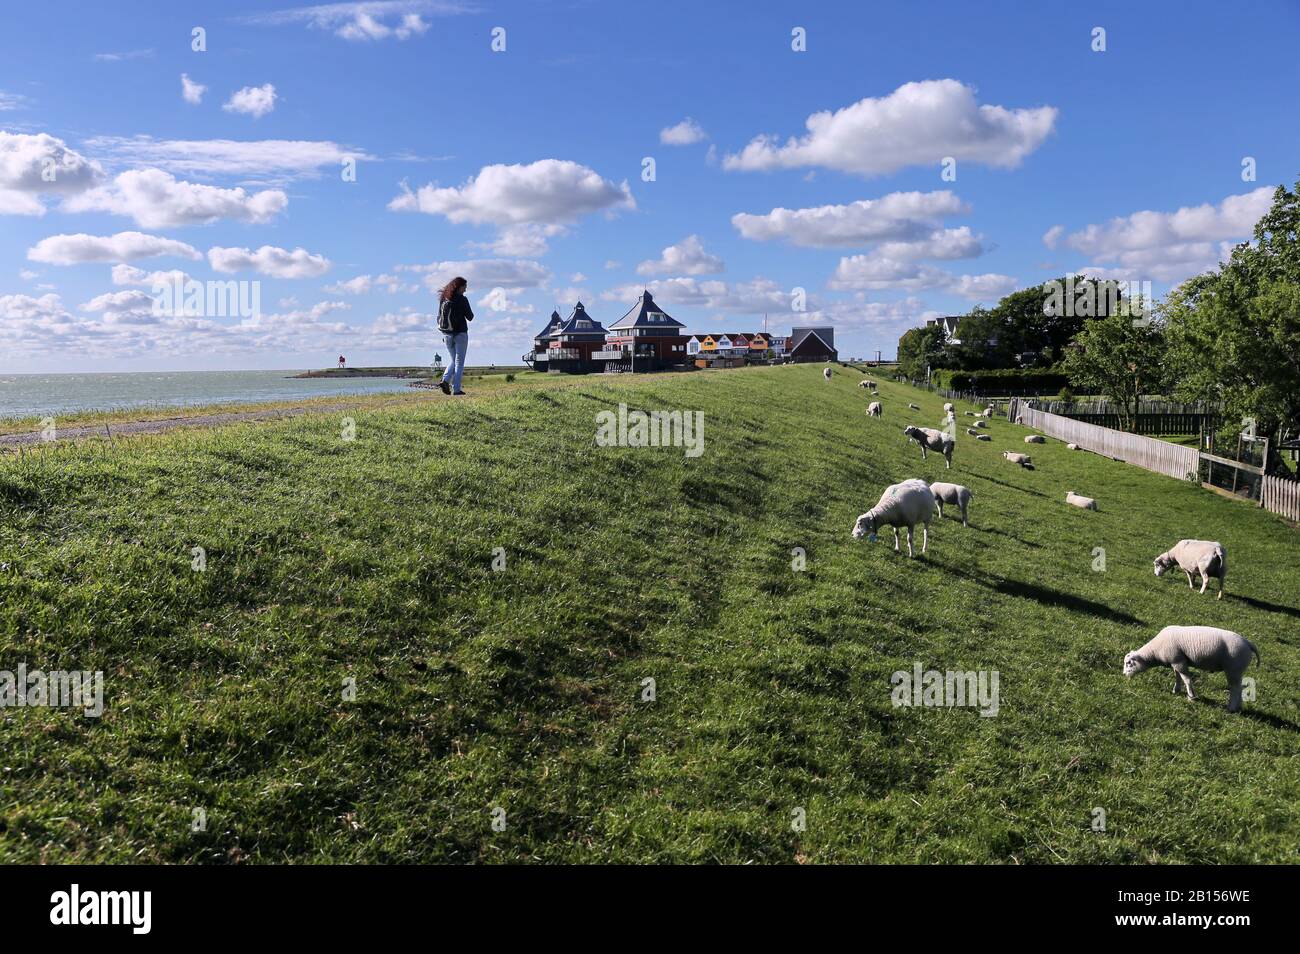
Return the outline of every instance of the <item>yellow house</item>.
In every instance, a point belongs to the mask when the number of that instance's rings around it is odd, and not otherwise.
[[[752,352],[766,352],[770,346],[767,337],[762,333],[757,333],[750,336],[749,347]]]

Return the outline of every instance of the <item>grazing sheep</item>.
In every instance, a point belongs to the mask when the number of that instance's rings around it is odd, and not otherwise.
[[[940,518],[943,518],[943,507],[945,503],[959,506],[963,526],[968,526],[967,517],[968,507],[973,494],[967,487],[956,484],[940,482],[930,484],[930,490],[934,495]]]
[[[823,372],[826,381],[830,381],[832,378],[832,369],[826,367]]]
[[[946,402],[943,406],[943,410],[947,413],[951,414],[954,410],[953,404]]]
[[[966,431],[969,435],[978,437],[981,435],[981,431],[977,429],[972,427],[967,427]]]
[[[870,416],[881,417],[882,410],[880,402],[871,402],[867,408],[867,415]]]
[[[909,403],[908,407],[913,410],[920,410],[919,406],[913,403]]]
[[[952,436],[938,430],[931,428],[918,427],[910,425],[904,428],[904,433],[908,438],[917,442],[921,448],[923,461],[927,457],[927,450],[933,450],[943,454],[946,464],[946,469],[950,469],[955,440]]]
[[[1033,469],[1031,456],[1019,453],[1004,451],[1002,456],[1010,461],[1028,469]]]
[[[1173,626],[1165,627],[1152,639],[1142,647],[1125,655],[1123,667],[1124,676],[1130,677],[1154,666],[1169,666],[1175,671],[1174,692],[1178,692],[1180,682],[1184,685],[1189,701],[1195,698],[1188,668],[1193,667],[1206,672],[1225,672],[1229,687],[1228,712],[1239,712],[1242,707],[1242,676],[1254,655],[1257,668],[1260,663],[1259,653],[1252,643],[1239,634],[1228,630],[1205,626]]]
[[[990,442],[992,441],[991,435],[986,434],[982,433],[975,433],[976,440]]]
[[[913,557],[913,532],[917,523],[923,524],[923,543],[921,552],[925,554],[928,544],[928,527],[935,512],[935,499],[933,493],[922,479],[910,479],[886,488],[875,507],[858,517],[852,532],[854,539],[861,539],[864,535],[869,542],[876,542],[878,529],[884,526],[890,526],[894,532],[895,552],[899,551],[898,527],[907,526],[908,557]]]
[[[1067,491],[1066,498],[1066,502],[1071,505],[1084,509],[1096,511],[1098,507],[1095,499],[1077,494],[1072,491]]]
[[[1045,444],[1045,438],[1041,435],[1026,435],[1023,441],[1028,444]]]
[[[1226,577],[1226,551],[1222,544],[1216,541],[1206,541],[1184,538],[1168,551],[1156,557],[1154,561],[1154,573],[1158,577],[1177,564],[1187,575],[1189,588],[1194,589],[1193,578],[1198,573],[1202,579],[1200,593],[1204,594],[1210,577],[1218,577],[1219,587],[1216,599],[1222,599]]]

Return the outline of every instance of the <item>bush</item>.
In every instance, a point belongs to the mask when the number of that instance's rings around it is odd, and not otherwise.
[[[505,376],[505,381],[508,383],[515,381],[516,377],[515,373],[507,373]]]
[[[1005,369],[981,371],[964,371],[942,369],[932,372],[932,382],[936,388],[959,391],[974,391],[989,395],[997,394],[1016,395],[1049,393],[1066,388],[1069,382],[1065,375],[1036,369]]]

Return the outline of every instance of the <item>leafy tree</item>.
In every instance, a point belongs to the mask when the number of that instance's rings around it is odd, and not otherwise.
[[[1127,309],[1120,309],[1108,316],[1087,321],[1066,350],[1062,368],[1075,386],[1086,391],[1104,394],[1116,407],[1124,430],[1133,431],[1138,403],[1143,394],[1162,393],[1165,383],[1166,344],[1163,325],[1157,321],[1135,321]]]
[[[1229,416],[1255,418],[1257,433],[1269,435],[1300,429],[1300,184],[1293,191],[1279,185],[1271,207],[1255,226],[1253,240],[1237,246],[1219,270],[1194,277],[1172,292],[1161,309],[1168,328],[1171,363],[1177,374],[1176,394],[1183,399],[1222,399]],[[1279,459],[1270,452],[1270,469]]]
[[[924,327],[910,329],[899,339],[898,352],[899,371],[906,377],[912,379],[921,379],[925,377],[927,366],[935,365],[945,343],[945,333],[940,325],[929,325]]]

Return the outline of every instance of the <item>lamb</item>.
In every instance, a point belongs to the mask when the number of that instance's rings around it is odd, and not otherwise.
[[[986,421],[982,420],[977,420],[974,425],[978,428],[987,428],[988,425]]]
[[[1067,443],[1067,449],[1074,451],[1081,449],[1077,443]]]
[[[943,505],[947,503],[959,507],[963,526],[968,526],[967,517],[969,503],[973,495],[971,490],[964,486],[956,484],[940,482],[930,484],[930,490],[934,495],[940,518],[943,518]]]
[[[1071,505],[1084,509],[1096,511],[1098,507],[1095,499],[1077,494],[1072,491],[1067,491],[1066,498],[1066,502]]]
[[[1154,571],[1157,578],[1176,564],[1186,573],[1190,590],[1194,589],[1193,578],[1198,573],[1202,579],[1200,593],[1204,594],[1210,577],[1217,577],[1219,582],[1217,599],[1222,599],[1226,577],[1226,551],[1222,544],[1216,541],[1206,541],[1191,539],[1185,539],[1178,542],[1174,547],[1154,559]]]
[[[981,416],[985,418],[991,418],[994,412],[994,408],[992,406],[988,406],[981,412]]]
[[[1028,444],[1041,444],[1045,443],[1045,438],[1041,435],[1026,435],[1023,441]]]
[[[978,437],[981,436],[981,432],[977,429],[972,427],[967,427],[966,431],[969,435]],[[989,435],[983,435],[987,437]]]
[[[946,469],[950,469],[953,451],[955,446],[955,438],[941,431],[931,428],[918,427],[910,425],[904,428],[904,433],[908,438],[917,442],[921,448],[923,461],[927,457],[927,450],[933,450],[943,454],[946,464]]]
[[[913,410],[920,410],[919,406],[913,403],[909,403],[908,407]]]
[[[1216,627],[1171,625],[1165,627],[1152,639],[1142,647],[1125,655],[1123,666],[1124,676],[1130,677],[1154,666],[1170,666],[1175,672],[1174,693],[1178,692],[1180,682],[1184,685],[1188,700],[1196,699],[1188,667],[1194,667],[1206,672],[1225,672],[1229,687],[1228,712],[1239,712],[1242,707],[1242,675],[1247,669],[1253,654],[1258,669],[1260,657],[1255,646],[1238,633]]]
[[[992,439],[990,435],[982,433],[976,433],[975,439],[980,441],[991,442]]]
[[[926,552],[928,544],[928,527],[933,517],[936,505],[934,494],[924,481],[919,479],[911,479],[887,487],[874,508],[858,517],[852,532],[854,539],[861,539],[864,535],[869,542],[876,542],[878,529],[884,526],[891,526],[894,534],[895,551],[899,552],[899,540],[898,527],[905,526],[907,530],[908,556],[913,557],[914,526],[919,523],[923,525],[923,537],[922,554]]]
[[[871,381],[865,380],[860,381],[858,386],[861,388],[870,388],[873,386]]]
[[[881,403],[877,401],[878,402],[872,402],[868,405],[867,410],[868,416],[880,417],[882,413]]]
[[[1002,456],[1011,462],[1016,463],[1028,469],[1033,469],[1031,456],[1019,453],[1004,451]]]
[[[829,368],[825,368],[823,372],[826,381],[830,381],[832,378],[832,370]]]
[[[943,409],[946,413],[951,414],[954,410],[954,405],[950,403],[946,403],[943,405]]]

